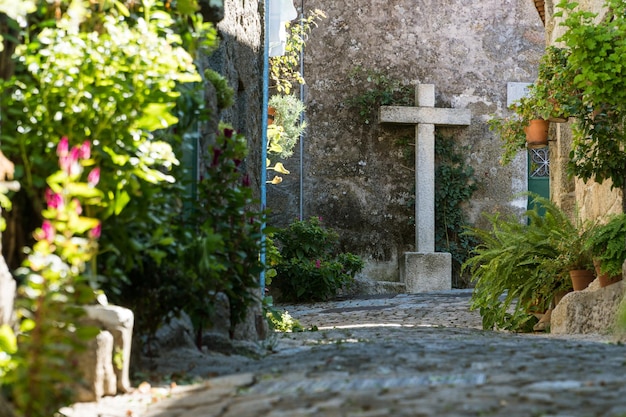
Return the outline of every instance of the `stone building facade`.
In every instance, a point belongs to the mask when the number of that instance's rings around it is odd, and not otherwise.
[[[513,197],[527,188],[527,164],[524,152],[509,166],[499,165],[501,151],[499,139],[488,128],[487,121],[495,114],[507,114],[507,82],[532,82],[536,76],[537,64],[545,46],[544,29],[541,18],[531,0],[442,0],[367,0],[338,2],[331,0],[295,0],[294,4],[302,10],[320,9],[328,15],[312,32],[304,53],[304,63],[306,116],[309,126],[303,141],[303,152],[284,162],[291,172],[281,184],[268,187],[268,204],[272,212],[270,223],[282,227],[299,216],[300,202],[303,217],[318,216],[340,233],[343,249],[360,255],[367,261],[363,275],[375,280],[398,281],[398,259],[404,252],[413,250],[415,239],[410,202],[414,193],[414,174],[412,162],[403,157],[407,145],[399,145],[397,139],[404,137],[414,141],[414,130],[359,122],[358,111],[346,104],[347,100],[364,93],[364,86],[353,82],[349,74],[357,67],[374,70],[391,78],[409,82],[435,84],[436,107],[467,108],[472,112],[470,127],[436,128],[441,137],[454,142],[456,149],[463,150],[467,164],[474,168],[479,186],[466,210],[469,221],[479,226],[485,224],[482,213],[505,212],[523,212],[527,200]]]

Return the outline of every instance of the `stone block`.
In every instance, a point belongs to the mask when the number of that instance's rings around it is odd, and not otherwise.
[[[156,352],[168,351],[173,349],[190,348],[197,348],[195,340],[193,324],[188,314],[183,311],[177,316],[171,317],[168,322],[159,328],[156,332],[153,345],[151,349]]]
[[[604,334],[613,332],[619,306],[623,299],[626,286],[625,281],[621,281],[612,285],[603,288],[599,286],[596,279],[587,289],[568,293],[558,304],[552,312],[550,326],[550,332],[556,334],[588,334],[597,333]]]
[[[452,265],[450,253],[427,253],[407,252],[400,260],[400,273],[401,281],[405,283],[407,293],[415,293],[448,290],[451,290]]]
[[[13,313],[13,307],[16,290],[16,282],[11,275],[7,268],[3,258],[0,257],[0,325],[12,323]]]
[[[470,125],[471,119],[471,111],[467,109],[439,108],[426,108],[394,106],[382,106],[379,110],[379,119],[381,123],[414,124],[432,124],[443,126]]]
[[[117,380],[117,389],[121,392],[129,392],[131,388],[129,377],[132,337],[134,322],[134,313],[130,310],[119,306],[107,305],[85,306],[85,308],[88,318],[96,322],[99,326],[113,335],[114,341],[114,354],[117,355],[121,354],[122,363],[120,368],[114,367]],[[114,358],[112,355],[110,361]]]
[[[82,383],[77,385],[75,402],[90,402],[97,401],[105,395],[115,395],[117,392],[116,386],[117,380],[112,361],[114,346],[114,337],[109,331],[101,331],[96,337],[88,342],[86,351],[78,355],[78,366],[83,379]]]

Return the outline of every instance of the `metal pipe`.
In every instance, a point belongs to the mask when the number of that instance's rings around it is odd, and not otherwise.
[[[299,219],[304,221],[303,212],[304,191],[303,180],[303,170],[304,148],[303,144],[304,138],[304,132],[302,132],[300,136],[299,151],[300,151],[299,168]],[[304,76],[304,46],[300,52],[300,73],[303,78]],[[300,21],[302,34],[304,31],[304,0],[301,0],[301,17]],[[304,104],[304,85],[300,83],[300,99]],[[304,123],[304,112],[301,112],[300,117],[300,124]]]
[[[269,95],[269,4],[270,0],[264,0],[264,11],[263,15],[264,23],[263,71],[263,87],[262,120],[261,167],[260,182],[260,190],[261,210],[264,212],[266,208],[266,195],[267,173],[266,165],[267,153],[267,124],[268,114],[267,114]],[[263,217],[261,239],[261,243],[260,262],[264,265],[266,261],[266,239],[264,231],[266,224],[265,216]],[[265,295],[265,270],[263,269],[260,275],[260,282],[261,298],[263,299]]]

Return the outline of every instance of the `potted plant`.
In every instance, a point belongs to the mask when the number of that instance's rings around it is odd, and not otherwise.
[[[568,59],[570,51],[564,48],[548,47],[540,62],[536,81],[529,86],[527,95],[513,103],[512,108],[514,114],[510,117],[500,118],[494,118],[489,121],[490,128],[498,133],[503,142],[504,153],[501,160],[502,164],[508,164],[520,149],[527,147],[532,148],[542,147],[548,145],[548,134],[549,122],[566,122],[570,115],[577,115],[586,110],[581,101],[581,93],[575,85],[574,80],[577,73],[572,67]]]
[[[626,258],[626,214],[618,214],[610,216],[605,224],[597,226],[589,236],[586,244],[592,254],[601,286],[609,285],[622,279],[622,267],[623,263]]]
[[[548,142],[548,131],[549,123],[541,117],[540,113],[533,110],[533,104],[532,97],[523,97],[512,104],[513,115],[504,118],[498,117],[493,118],[488,122],[490,130],[495,131],[499,136],[502,142],[503,154],[500,162],[504,165],[510,163],[517,153],[522,149],[527,147],[536,148],[546,146]]]
[[[587,225],[583,227],[572,227],[559,233],[560,244],[558,245],[560,254],[557,258],[556,262],[562,274],[568,273],[572,283],[572,287],[574,291],[579,291],[588,287],[595,278],[593,258],[591,250],[587,244],[590,235],[594,230],[592,225]]]
[[[566,242],[578,234],[576,227],[565,213],[550,200],[530,194],[534,200],[533,209],[526,212],[527,221],[521,222],[518,216],[484,215],[490,223],[490,228],[469,227],[465,233],[481,242],[472,251],[473,255],[464,263],[463,268],[471,273],[474,288],[471,308],[480,311],[485,330],[495,328],[516,331],[531,331],[537,320],[535,314],[545,313],[553,304],[553,300],[562,294],[571,290],[572,285],[567,273],[566,265],[570,258],[562,252],[567,248]],[[545,209],[546,215],[540,215],[539,207]],[[574,259],[572,250],[570,259]]]

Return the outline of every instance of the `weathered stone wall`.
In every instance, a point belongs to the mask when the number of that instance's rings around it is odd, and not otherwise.
[[[600,184],[593,181],[584,181],[569,177],[566,172],[572,136],[571,123],[558,125],[555,134],[550,150],[551,154],[551,196],[553,200],[569,213],[572,218],[577,216],[583,219],[595,219],[611,213],[621,213],[623,209],[623,190],[612,190],[610,180]],[[555,9],[553,0],[547,0],[546,5],[546,35],[547,43],[558,45],[558,40],[565,30],[560,24],[564,17],[554,18]],[[606,11],[603,6],[604,0],[584,0],[579,2],[580,7],[598,14],[598,19],[602,18]]]
[[[471,127],[437,129],[459,147],[467,146],[466,160],[475,170],[480,186],[467,210],[470,221],[481,224],[482,212],[520,210],[525,203],[510,203],[514,194],[526,190],[526,162],[523,154],[511,165],[504,167],[498,163],[501,152],[499,140],[488,128],[487,121],[493,113],[506,113],[507,82],[532,82],[536,76],[536,67],[544,47],[544,29],[533,3],[525,0],[443,1],[409,0],[304,0],[304,10],[319,8],[329,15],[313,31],[306,48],[304,73],[307,83],[305,98],[309,128],[304,140],[303,169],[304,216],[322,216],[328,225],[340,231],[344,249],[357,253],[367,260],[366,276],[379,280],[397,280],[398,257],[414,245],[414,229],[411,225],[412,209],[406,206],[414,191],[413,163],[403,158],[403,147],[395,144],[395,139],[401,136],[414,137],[414,130],[360,124],[356,111],[345,104],[346,99],[363,93],[363,86],[350,84],[349,73],[356,66],[382,71],[391,78],[435,84],[437,107],[469,108],[472,113]],[[268,202],[273,211],[271,223],[283,226],[298,216],[299,190],[298,155],[285,162],[291,173],[282,184],[268,188]]]
[[[217,25],[220,40],[219,47],[211,56],[203,60],[201,69],[210,68],[222,74],[234,90],[234,106],[218,112],[214,88],[210,83],[206,83],[205,99],[212,115],[211,120],[202,128],[201,148],[206,150],[206,144],[211,141],[220,120],[229,123],[247,138],[249,153],[244,163],[246,171],[250,177],[252,186],[258,197],[261,184],[260,171],[261,173],[263,81],[263,67],[264,27],[262,2],[246,0],[224,0],[223,18]],[[235,329],[235,338],[246,340],[257,340],[264,337],[266,324],[264,320],[258,320],[262,315],[261,299],[250,307],[245,321]],[[230,321],[229,316],[224,321]]]
[[[235,129],[245,135],[248,140],[250,153],[245,164],[255,190],[260,189],[260,180],[262,129],[263,67],[263,29],[262,4],[256,1],[224,0],[224,17],[217,26],[220,38],[220,44],[218,50],[211,55],[206,65],[226,77],[230,85],[235,91],[235,105],[218,115],[224,121],[232,124]]]

